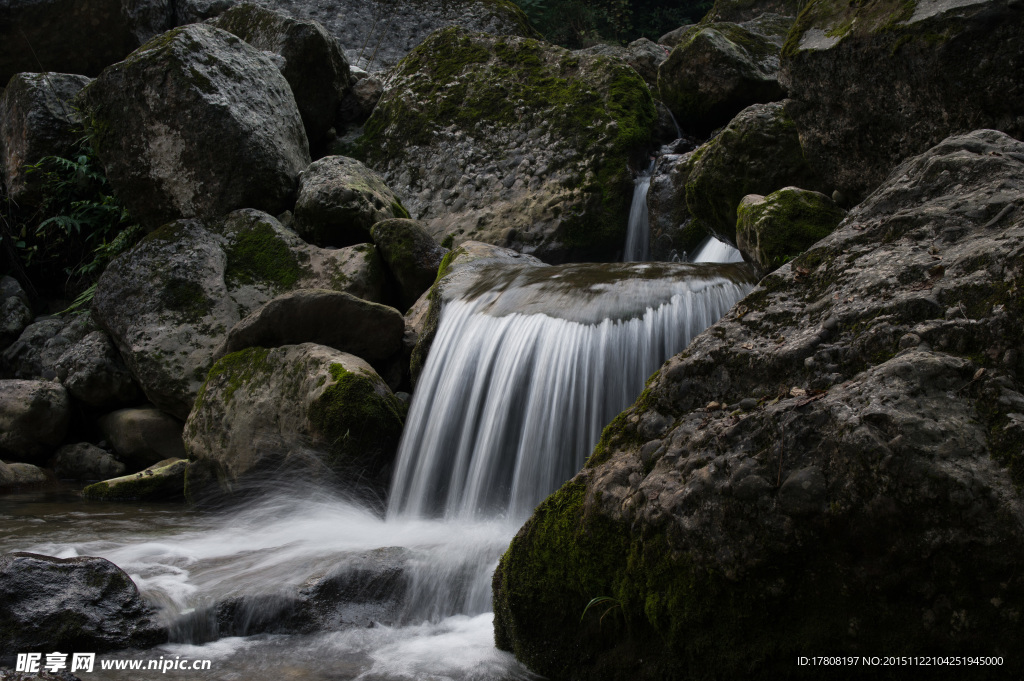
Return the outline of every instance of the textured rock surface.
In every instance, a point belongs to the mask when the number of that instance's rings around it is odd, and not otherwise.
[[[148,647],[166,640],[166,633],[156,625],[153,611],[143,602],[135,585],[126,573],[104,558],[81,557],[62,559],[21,552],[0,555],[0,663],[12,664],[16,652],[45,650],[105,652],[126,647]]]
[[[10,276],[3,276],[0,280],[0,350],[4,350],[17,339],[33,319],[28,298],[18,282]]]
[[[21,462],[14,462],[7,464],[7,468],[13,477],[12,481],[14,486],[19,487],[36,486],[45,484],[51,480],[46,472],[41,468],[32,464]]]
[[[21,205],[28,206],[39,201],[38,188],[32,174],[26,172],[25,165],[38,163],[45,156],[69,156],[82,133],[73,129],[80,121],[73,107],[72,100],[90,79],[84,76],[58,73],[20,73],[11,78],[0,97],[0,156],[3,184],[9,197]]]
[[[705,21],[747,22],[769,13],[786,17],[796,17],[806,4],[805,0],[716,0],[712,8],[704,18]]]
[[[206,25],[190,25],[159,35],[121,62],[110,67],[80,93],[79,100],[87,112],[95,148],[113,188],[122,197],[134,218],[151,228],[181,217],[217,217],[237,208],[255,208],[275,213],[291,208],[299,172],[309,164],[309,149],[299,113],[287,82],[267,55],[225,31]]]
[[[83,496],[88,499],[104,501],[174,501],[184,499],[185,473],[189,462],[182,458],[159,461],[139,473],[106,480],[89,485],[83,489]]]
[[[819,193],[788,186],[765,197],[757,194],[744,197],[737,210],[736,244],[746,260],[754,265],[761,277],[765,275],[796,256],[833,231],[847,213],[836,205],[829,197]]]
[[[902,159],[921,152],[950,134],[978,128],[998,128],[1020,139],[1024,134],[1024,81],[1018,76],[1024,68],[1024,14],[1017,0],[982,0],[974,2],[885,1],[861,7],[856,2],[815,0],[797,22],[784,50],[781,78],[792,98],[786,109],[797,124],[808,161],[832,186],[841,189],[854,203],[873,190]]]
[[[318,22],[296,20],[281,12],[247,2],[235,6],[217,18],[212,24],[237,36],[258,49],[278,54],[286,60],[281,72],[287,81],[295,98],[311,148],[320,149],[326,142],[328,129],[333,126],[339,103],[348,94],[352,81],[348,63],[339,44]]]
[[[53,364],[53,368],[61,382],[72,396],[90,406],[99,407],[121,406],[137,399],[139,392],[131,375],[107,334],[101,331],[92,331],[62,354]]]
[[[438,269],[448,250],[438,244],[416,221],[405,219],[393,219],[377,223],[371,229],[371,235],[390,271],[399,284],[402,309],[408,309],[431,286],[436,278]]]
[[[89,314],[75,314],[77,315],[41,317],[26,327],[16,341],[4,351],[0,363],[4,375],[15,378],[52,380],[57,378],[56,364],[63,354],[71,350],[96,328]]]
[[[256,310],[232,328],[220,354],[226,354],[256,346],[268,348],[305,343],[313,343],[330,347],[370,361],[387,359],[400,350],[404,326],[403,316],[396,309],[361,299],[346,293],[334,291],[303,289],[275,298]]]
[[[649,214],[650,246],[651,259],[657,261],[686,260],[709,234],[699,222],[693,219],[686,204],[685,188],[694,164],[695,155],[692,151],[681,154],[668,154],[658,158],[647,197]]]
[[[979,646],[1009,657],[1016,648],[1024,585],[1018,566],[1024,557],[1024,513],[1021,502],[1024,357],[1018,351],[1024,316],[1024,144],[995,131],[982,131],[950,139],[902,165],[824,241],[777,271],[652,378],[642,398],[610,425],[585,469],[539,507],[503,557],[494,581],[497,642],[542,674],[559,678],[785,677],[792,673],[795,656],[813,648],[858,655],[883,645],[894,654],[966,654]],[[579,617],[595,594],[617,599],[600,627],[597,613]],[[1020,675],[1024,664],[1016,658],[1004,672]]]
[[[507,246],[550,260],[583,259],[611,260],[623,246],[633,186],[628,166],[635,153],[643,154],[656,119],[651,92],[633,69],[611,58],[580,55],[530,39],[501,38],[451,29],[435,33],[397,66],[378,105],[366,126],[362,146],[369,165],[381,173],[409,211],[440,243],[451,233],[456,244],[471,239]]]
[[[53,466],[54,473],[60,478],[66,478],[88,480],[98,480],[112,478],[122,475],[126,470],[125,465],[108,452],[90,443],[83,442],[63,446],[58,449],[54,457]]]
[[[70,405],[66,390],[57,382],[13,379],[0,381],[0,457],[23,461],[41,461],[61,442],[67,430],[70,419]]]
[[[749,105],[781,100],[785,94],[778,81],[779,57],[783,42],[778,36],[763,36],[737,24],[715,23],[700,26],[681,41],[658,70],[658,89],[662,100],[672,111],[681,127],[689,132],[706,133],[729,122],[736,114]]]
[[[623,47],[618,45],[600,44],[576,51],[578,54],[599,55],[620,59],[633,68],[644,80],[652,90],[656,90],[657,86],[658,68],[669,57],[669,51],[665,47],[646,38],[640,38]]]
[[[385,278],[384,267],[372,244],[328,251],[310,246],[267,214],[245,209],[206,226],[197,221],[177,221],[155,231],[132,250],[111,263],[99,281],[94,304],[95,317],[110,334],[147,398],[160,408],[184,420],[213,361],[215,352],[238,321],[276,296],[299,288],[319,288],[345,291],[370,301],[381,301]]]
[[[188,475],[190,495],[200,493],[197,488],[216,478],[225,491],[270,473],[276,476],[296,470],[321,478],[334,473],[343,486],[366,484],[379,488],[387,483],[381,476],[395,455],[406,409],[366,361],[324,346],[308,343],[271,349],[253,348],[228,355],[213,366],[186,424],[185,441],[191,464]]]
[[[166,459],[184,457],[185,453],[182,437],[182,422],[157,409],[151,407],[123,408],[99,418],[98,424],[106,440],[122,460],[129,464],[129,470],[136,471],[147,467]]]
[[[749,194],[767,194],[787,186],[816,190],[824,189],[819,178],[814,174],[805,161],[796,127],[788,116],[781,102],[748,107],[731,121],[725,130],[696,151],[685,184],[686,203],[690,212],[705,231],[728,243],[735,244],[736,209],[743,197]]]
[[[371,241],[370,228],[377,222],[387,219],[409,217],[399,199],[380,176],[355,159],[342,156],[330,156],[312,163],[301,175],[294,214],[296,230],[306,240],[321,246],[344,246]]]

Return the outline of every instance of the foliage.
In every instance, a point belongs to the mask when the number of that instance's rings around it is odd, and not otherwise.
[[[714,3],[709,0],[595,0],[515,0],[540,33],[549,41],[570,48],[580,48],[599,43],[625,44],[643,36],[655,41],[662,35],[682,25],[699,21]]]

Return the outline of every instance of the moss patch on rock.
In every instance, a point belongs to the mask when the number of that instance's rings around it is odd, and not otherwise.
[[[231,242],[226,249],[226,258],[225,279],[232,283],[267,285],[276,290],[283,290],[294,286],[303,273],[294,253],[269,224],[264,222],[256,222],[252,224],[243,225],[231,234]]]
[[[736,229],[737,247],[742,251],[748,261],[755,263],[760,272],[767,273],[787,262],[832,232],[847,213],[834,204],[831,199],[822,194],[793,187],[787,187],[763,197],[756,195],[746,196],[737,208],[738,218]]]

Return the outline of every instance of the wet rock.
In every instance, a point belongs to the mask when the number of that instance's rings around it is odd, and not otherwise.
[[[1024,144],[996,131],[984,130],[951,138],[903,164],[830,235],[762,280],[755,290],[652,377],[643,398],[607,429],[586,468],[540,506],[512,543],[494,575],[496,643],[544,675],[561,678],[788,676],[795,656],[810,646],[851,654],[882,645],[966,654],[978,646],[1009,653],[1018,645],[1012,620],[1024,605],[1024,582],[1017,567],[1024,556],[1019,434],[1024,366],[1010,351],[1024,332],[1024,211]],[[612,594],[629,628],[579,618],[593,594]],[[670,430],[647,442],[641,429],[650,412],[672,419]],[[757,407],[738,413],[710,408],[757,397]],[[563,560],[557,547],[574,546],[572,561]]]
[[[118,567],[103,558],[83,557],[63,559],[20,552],[0,555],[0,652],[0,662],[11,665],[16,651],[86,651],[99,653],[130,647],[148,647],[166,640],[166,632],[155,623],[155,613],[145,604],[132,580]]]
[[[287,82],[267,55],[236,37],[213,26],[191,25],[167,32],[147,43],[125,60],[110,67],[80,93],[79,100],[89,119],[93,143],[113,190],[122,197],[133,217],[151,229],[178,218],[214,218],[239,208],[258,208],[275,214],[292,207],[299,172],[309,164],[309,150],[298,109]]]
[[[70,421],[70,405],[66,390],[57,382],[13,379],[0,381],[0,453],[4,458],[30,462],[42,462],[63,439]]]
[[[370,228],[381,220],[409,217],[398,197],[387,185],[383,179],[357,160],[341,156],[329,156],[313,163],[301,174],[298,197],[294,212],[296,230],[306,241],[322,246],[347,246],[371,241]]]
[[[125,465],[107,451],[89,443],[84,442],[60,447],[56,452],[52,466],[57,477],[84,480],[99,480],[117,477],[123,474],[126,469]]]
[[[53,364],[53,368],[62,383],[71,395],[86,404],[96,407],[107,407],[118,406],[136,401],[139,393],[131,375],[107,334],[101,331],[93,331],[63,353]]]
[[[381,623],[386,625],[397,623],[407,599],[409,580],[407,570],[413,552],[399,547],[387,547],[356,554],[352,553],[339,557],[338,566],[327,574],[312,577],[303,584],[298,593],[305,609],[320,630],[333,630],[348,626],[366,627]]]
[[[0,279],[0,351],[4,350],[19,337],[25,328],[31,323],[33,319],[28,298],[17,281],[11,277],[5,276]]]
[[[403,219],[393,219],[377,223],[371,229],[371,235],[390,271],[398,282],[401,293],[401,304],[403,309],[407,309],[433,284],[442,261],[448,250],[438,244],[416,221]]]
[[[787,187],[766,196],[750,195],[743,198],[737,209],[736,245],[747,261],[753,263],[762,277],[796,256],[833,231],[847,213],[835,205],[830,198],[821,193],[804,190],[794,187]]]
[[[185,452],[182,437],[183,424],[179,420],[157,409],[150,407],[121,409],[101,417],[98,423],[105,438],[121,460],[125,462],[134,470],[145,468],[165,459],[185,457]]]
[[[370,361],[386,359],[400,350],[404,324],[401,314],[393,308],[357,298],[347,293],[323,290],[299,290],[273,299],[252,313],[233,327],[219,356],[252,347],[270,348],[305,343],[313,343],[330,347]]]
[[[158,462],[140,472],[125,476],[106,480],[89,485],[83,489],[83,496],[87,499],[102,501],[175,501],[185,499],[185,473],[189,462],[181,457]]]
[[[289,84],[299,110],[311,149],[318,150],[327,142],[327,131],[333,126],[337,108],[349,91],[352,81],[348,63],[338,42],[317,21],[305,21],[292,18],[283,12],[244,1],[217,17],[212,24],[237,36],[258,49],[275,53],[285,59],[281,72]]]
[[[204,224],[197,221],[176,221],[152,233],[135,248],[112,262],[99,280],[93,308],[98,321],[107,330],[147,398],[159,408],[184,420],[191,410],[194,399],[230,329],[251,312],[277,296],[295,289],[310,288],[340,290],[371,301],[382,301],[386,274],[379,256],[371,244],[330,251],[310,246],[267,214],[250,210],[237,211],[223,220]]]
[[[27,172],[26,165],[38,163],[45,156],[70,156],[81,134],[74,129],[81,122],[73,106],[73,98],[90,81],[89,77],[59,73],[19,73],[10,78],[0,97],[0,159],[3,183],[8,196],[22,207],[37,205],[41,199],[39,184],[42,175]]]
[[[650,90],[633,69],[618,61],[598,56],[580,55],[531,39],[494,37],[453,28],[435,33],[397,67],[366,126],[361,145],[370,166],[378,170],[415,219],[440,243],[476,240],[511,248],[549,260],[613,260],[622,248],[633,190],[631,168],[641,163],[657,119]]]
[[[853,2],[817,3],[796,22],[784,53],[780,78],[790,92],[787,110],[799,129],[809,164],[823,175],[829,187],[847,193],[851,204],[859,201],[881,183],[895,166],[910,155],[921,153],[948,135],[975,128],[995,128],[1020,139],[1024,134],[1024,82],[1017,76],[1024,65],[1024,16],[1013,0],[984,0],[972,3],[910,1],[862,7]]]
[[[324,479],[334,475],[342,485],[367,484],[381,489],[387,481],[380,477],[394,458],[406,410],[366,361],[324,346],[308,343],[270,349],[252,348],[228,355],[214,364],[186,424],[184,437],[190,460],[209,480],[213,471],[224,492],[272,471],[275,476],[290,470]],[[193,470],[189,469],[189,487],[193,495]]]

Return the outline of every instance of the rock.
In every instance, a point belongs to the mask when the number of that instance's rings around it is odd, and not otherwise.
[[[403,337],[403,348],[406,354],[411,358],[411,353],[424,333],[430,306],[430,290],[428,290],[408,309],[404,316],[405,324],[405,329]]]
[[[61,446],[56,452],[52,466],[57,477],[81,480],[99,480],[111,478],[122,475],[126,469],[125,465],[105,450],[86,442]]]
[[[37,318],[33,323],[26,327],[17,340],[4,351],[0,361],[4,374],[16,378],[53,380],[57,378],[56,364],[60,357],[73,348],[96,328],[89,314],[76,314],[65,316],[49,316]]]
[[[26,165],[38,163],[45,156],[70,157],[81,134],[74,129],[81,123],[72,103],[77,93],[90,81],[89,77],[59,73],[19,73],[10,78],[0,98],[0,159],[3,183],[9,197],[23,207],[37,206],[42,197],[40,190],[41,174],[26,173]]]
[[[107,334],[101,331],[93,331],[63,353],[53,364],[53,368],[61,382],[72,396],[90,406],[99,407],[119,406],[135,401],[139,393],[130,373]]]
[[[80,678],[67,672],[50,672],[44,670],[45,660],[40,660],[40,671],[36,673],[18,672],[7,669],[0,669],[0,681],[82,681]]]
[[[665,155],[658,158],[647,197],[648,203],[651,259],[655,261],[686,261],[707,237],[708,233],[699,222],[693,219],[686,204],[685,188],[696,159],[693,151],[680,154]]]
[[[304,289],[277,297],[256,310],[232,328],[218,357],[251,347],[271,348],[308,342],[330,347],[370,361],[387,359],[400,350],[404,326],[403,316],[394,308],[363,300],[344,292]]]
[[[855,204],[875,188],[897,164],[909,156],[919,154],[949,135],[977,128],[997,128],[1019,139],[1024,136],[1024,82],[1018,76],[1024,65],[1024,15],[1014,0],[981,0],[969,3],[912,1],[906,3],[888,2],[864,8],[853,2],[813,3],[795,25],[784,51],[780,78],[792,97],[786,108],[798,127],[808,162],[824,177],[830,189],[843,190]]]
[[[92,484],[83,489],[83,496],[87,499],[102,501],[174,501],[184,499],[185,483],[185,473],[189,462],[181,457],[161,461],[137,473]]]
[[[185,453],[182,437],[183,426],[180,421],[152,407],[121,409],[101,417],[98,422],[103,435],[120,459],[128,463],[131,470],[138,470],[155,464],[166,459],[183,458]]]
[[[91,126],[92,141],[112,188],[125,202],[133,217],[151,229],[180,217],[214,218],[239,208],[255,208],[275,213],[291,208],[299,172],[309,164],[309,150],[301,119],[288,83],[266,55],[231,34],[211,26],[191,25],[169,31],[145,44],[123,61],[109,67],[78,95]]]
[[[228,331],[244,317],[275,297],[292,290],[310,288],[340,290],[371,301],[382,301],[385,276],[384,266],[372,244],[329,251],[310,246],[267,214],[245,209],[216,222],[180,221],[171,223],[147,236],[138,246],[113,261],[100,278],[94,301],[94,315],[111,337],[146,396],[157,407],[184,420]]]
[[[12,664],[15,651],[84,651],[100,653],[130,647],[144,648],[166,641],[166,632],[155,623],[155,612],[142,600],[135,585],[125,572],[104,558],[80,557],[61,559],[30,553],[19,552],[0,555],[0,652],[0,663]]]
[[[576,54],[601,55],[622,60],[635,70],[644,80],[652,90],[656,90],[659,66],[668,58],[669,52],[666,48],[646,38],[640,38],[630,43],[625,47],[603,43],[576,51]]]
[[[212,368],[185,427],[185,443],[192,465],[210,481],[214,475],[226,492],[273,470],[275,476],[290,471],[321,478],[333,473],[342,485],[367,484],[379,489],[387,483],[382,475],[394,458],[406,410],[371,367],[360,358],[323,346],[308,343],[271,349],[251,348],[225,356]],[[189,494],[201,494],[193,489],[193,469],[189,468]]]
[[[18,487],[42,485],[50,481],[50,479],[46,472],[42,468],[28,463],[15,462],[7,464],[8,471],[13,475],[13,485]]]
[[[778,81],[779,56],[782,46],[781,40],[755,33],[737,24],[723,22],[700,27],[672,50],[671,56],[658,68],[658,89],[662,100],[669,107],[684,130],[704,134],[727,123],[744,108],[753,104],[777,101],[784,97],[784,92]]]
[[[532,39],[490,37],[453,28],[435,33],[396,67],[367,126],[360,145],[367,161],[403,199],[403,204],[441,244],[450,235],[456,244],[471,239],[510,247],[549,260],[612,260],[622,248],[633,190],[629,162],[642,162],[656,119],[651,93],[637,73],[617,60],[573,53]]]
[[[371,228],[371,235],[390,271],[398,282],[401,293],[401,304],[404,310],[411,306],[433,284],[442,261],[448,250],[438,244],[416,221],[405,219],[392,219],[379,222]]]
[[[364,76],[353,83],[346,97],[339,103],[338,118],[337,122],[341,125],[361,125],[368,119],[383,93],[383,83],[379,78],[371,76]]]
[[[382,178],[358,161],[344,156],[330,156],[314,162],[300,176],[298,197],[294,213],[297,233],[309,242],[321,246],[346,246],[371,241],[370,228],[377,222],[388,219],[408,217],[408,212],[403,208],[399,199]]]
[[[2,461],[0,461],[0,490],[16,486],[16,481],[17,477],[15,471],[10,468],[10,466]]]
[[[4,350],[19,337],[25,328],[31,323],[33,318],[28,298],[17,281],[9,276],[3,276],[0,280],[0,350]]]
[[[21,461],[42,461],[62,440],[67,430],[70,419],[69,399],[66,390],[57,382],[12,379],[0,381],[0,456]]]
[[[981,647],[1006,656],[1020,644],[1012,619],[1024,606],[1024,512],[1019,501],[1024,477],[1017,423],[1024,401],[1024,359],[1011,352],[1024,332],[1024,143],[988,129],[947,139],[921,156],[907,160],[829,236],[776,272],[650,379],[645,396],[607,428],[585,469],[542,504],[513,541],[494,575],[496,642],[540,673],[553,678],[784,678],[801,650],[826,649],[842,656],[885,646],[890,650],[933,650],[956,656]],[[672,423],[646,462],[641,455],[651,446],[639,429],[654,414]],[[600,623],[597,613],[579,619],[595,593],[615,598],[617,608]],[[732,404],[753,396],[761,406],[743,414],[705,410],[710,401]],[[1024,661],[1015,661],[1009,675],[1024,673]]]
[[[237,36],[258,49],[278,54],[286,60],[281,72],[287,81],[295,98],[311,149],[320,150],[327,141],[327,131],[333,126],[338,105],[348,93],[351,83],[348,63],[339,44],[318,22],[293,19],[283,12],[244,1],[220,15],[212,24]]]
[[[831,199],[823,194],[792,187],[786,187],[767,196],[751,195],[744,197],[737,209],[736,244],[746,260],[754,265],[762,277],[799,254],[832,232],[847,213],[834,204]]]
[[[735,245],[736,209],[743,197],[749,194],[767,194],[787,186],[816,190],[821,188],[820,181],[805,162],[796,127],[780,102],[748,107],[731,121],[726,129],[695,152],[690,171],[685,183],[686,204],[690,212],[704,230],[722,241]]]
[[[705,17],[703,21],[712,22],[746,22],[757,19],[766,14],[780,15],[784,17],[796,17],[804,7],[806,3],[802,0],[716,0],[712,8]]]
[[[178,23],[182,25],[197,23],[213,18],[226,11],[236,4],[237,0],[175,0],[175,7]]]
[[[94,76],[107,66],[123,58],[144,41],[171,27],[172,3],[167,0],[100,0],[83,4],[72,0],[13,0],[5,5],[4,23],[2,28],[4,40],[0,42],[0,83],[6,83],[15,73],[45,70]]]
[[[657,43],[671,48],[675,47],[698,30],[698,24],[686,24],[675,29],[663,35],[658,39]]]

